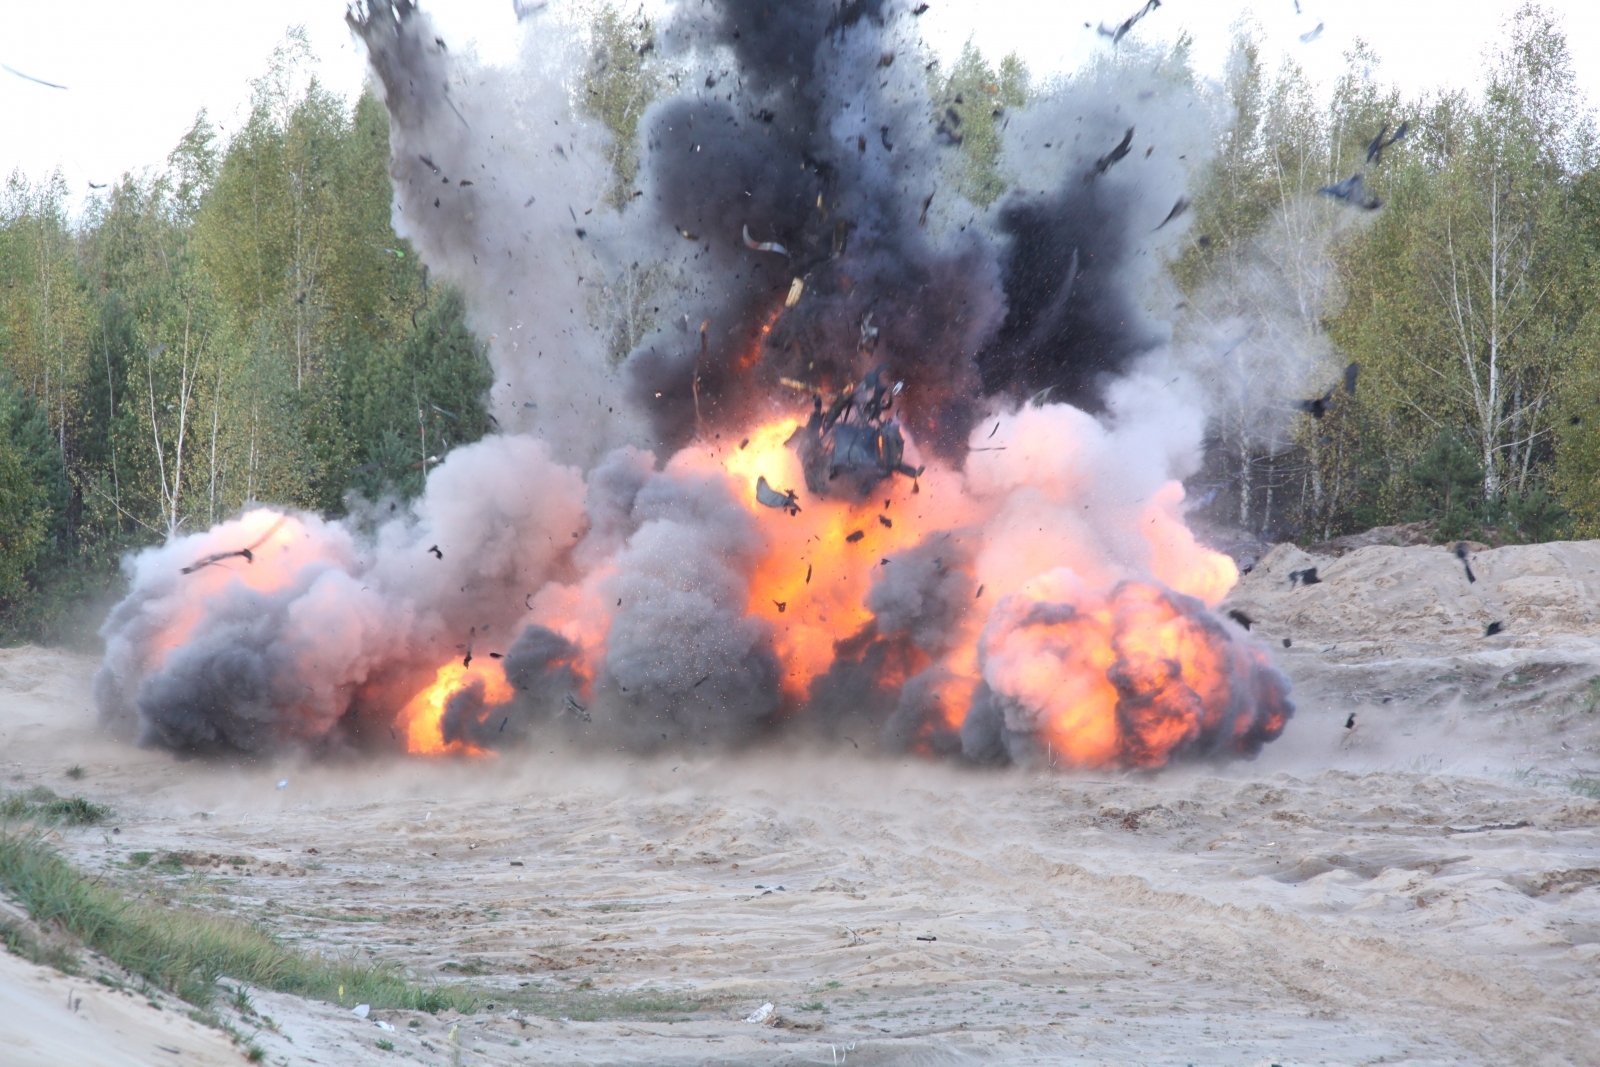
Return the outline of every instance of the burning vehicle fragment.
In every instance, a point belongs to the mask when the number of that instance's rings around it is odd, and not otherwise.
[[[815,396],[812,414],[805,424],[785,443],[799,453],[808,489],[816,494],[827,494],[837,478],[845,477],[847,488],[864,497],[882,480],[896,474],[917,478],[924,468],[914,468],[905,463],[905,437],[897,420],[889,413],[895,399],[902,391],[904,382],[889,383],[886,367],[871,370],[862,382],[838,396],[825,410],[822,395]]]

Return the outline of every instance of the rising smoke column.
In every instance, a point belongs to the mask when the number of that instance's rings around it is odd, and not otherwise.
[[[1006,163],[1017,185],[994,209],[979,210],[958,193],[959,154],[934,122],[914,15],[895,1],[681,4],[659,37],[680,89],[654,104],[641,125],[638,192],[620,212],[603,204],[605,132],[570,106],[579,39],[557,23],[535,23],[519,69],[488,72],[457,63],[413,4],[400,0],[354,14],[390,111],[396,223],[439,277],[463,288],[498,375],[490,400],[508,432],[450,453],[413,509],[366,519],[373,532],[301,515],[283,527],[301,539],[274,558],[177,571],[277,520],[264,511],[137,556],[133,591],[107,622],[108,658],[96,686],[108,719],[136,723],[144,742],[195,750],[344,745],[475,754],[530,738],[636,751],[761,743],[799,734],[988,762],[1049,757],[1067,765],[1154,767],[1172,758],[1254,754],[1288,719],[1287,683],[1243,631],[1210,613],[1237,576],[1229,560],[1196,544],[1184,523],[1180,478],[1194,469],[1205,421],[1185,372],[1166,352],[1164,253],[1176,227],[1151,236],[1205,145],[1190,88],[1157,61],[1103,67],[1005,117]],[[849,479],[778,511],[753,501],[758,477],[785,492],[808,484],[789,440],[817,397],[838,395],[878,366],[906,386],[894,402],[916,478]],[[666,267],[657,327],[614,367],[588,314],[599,288],[640,262]],[[1132,152],[1109,170],[1095,162],[1126,135]]]

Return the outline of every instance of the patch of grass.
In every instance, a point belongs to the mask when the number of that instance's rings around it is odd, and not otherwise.
[[[820,1001],[815,1001],[811,1003],[802,1005],[799,1008],[800,1011],[817,1012],[826,1011],[827,1009],[824,1003]]]
[[[664,1022],[685,1020],[696,1012],[723,1005],[722,999],[699,997],[670,991],[650,990],[610,993],[582,989],[549,993],[520,990],[514,994],[498,994],[504,1006],[514,1006],[525,1014],[587,1022],[617,1019]]]
[[[381,1050],[386,1051],[394,1051],[394,1046],[391,1040],[385,1039],[380,1039],[376,1041],[376,1047]]]
[[[60,929],[102,953],[133,974],[196,1005],[209,1005],[222,974],[262,988],[343,1004],[370,1003],[373,1007],[434,1012],[452,1008],[468,1012],[478,996],[463,987],[418,986],[393,966],[311,956],[286,947],[258,927],[191,908],[168,909],[146,901],[126,899],[117,888],[78,873],[36,833],[0,832],[0,886],[27,909],[35,924]]]
[[[1569,785],[1572,791],[1593,799],[1600,800],[1600,779],[1581,777],[1572,780]]]
[[[85,769],[80,765],[75,764],[65,772],[67,777],[74,780],[80,780],[85,777],[86,773]]]
[[[23,793],[9,793],[0,798],[0,820],[25,820],[73,825],[89,825],[105,821],[113,814],[112,808],[92,802],[80,796],[65,798],[59,797],[50,789],[40,786]]]
[[[449,961],[441,965],[441,970],[457,973],[466,976],[476,976],[490,973],[491,969],[485,960],[477,959],[469,959],[465,962]]]
[[[147,865],[154,858],[155,853],[148,851],[136,851],[129,854],[128,861],[129,866],[136,867],[142,867]]]

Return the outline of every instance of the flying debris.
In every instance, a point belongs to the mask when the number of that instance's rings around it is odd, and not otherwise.
[[[862,540],[865,536],[864,531],[857,530],[849,534],[845,539],[847,543],[856,543]]]
[[[928,212],[935,195],[933,191],[922,202],[918,223],[919,226],[926,226]]]
[[[1085,175],[1085,183],[1090,182],[1096,177],[1103,174],[1113,165],[1128,155],[1135,129],[1129,126],[1121,142],[1108,153],[1098,159],[1089,173]]]
[[[66,86],[51,82],[25,74],[5,64],[0,64],[0,68],[2,68],[13,75],[23,79],[43,86],[63,90],[67,90]]]
[[[759,476],[756,488],[756,495],[758,503],[771,508],[787,510],[791,515],[798,514],[801,510],[798,505],[796,492],[792,490],[781,493],[771,487],[764,476]]]
[[[773,602],[779,613],[784,613],[786,610],[787,604],[784,602],[774,600]]]
[[[1320,21],[1312,30],[1300,35],[1300,40],[1304,43],[1310,43],[1315,41],[1320,38],[1324,30],[1324,24]]]
[[[787,250],[783,244],[774,241],[758,242],[752,238],[747,224],[742,227],[744,245],[751,250],[776,253],[782,255],[788,255]]]
[[[1292,401],[1291,406],[1295,409],[1309,414],[1314,418],[1319,420],[1323,418],[1331,406],[1334,391],[1331,387],[1322,397]]]
[[[1355,722],[1355,713],[1351,711],[1345,723],[1345,728],[1348,730],[1353,729]]]
[[[1455,556],[1462,562],[1464,567],[1466,576],[1470,584],[1475,582],[1475,576],[1468,561],[1468,550],[1466,542],[1457,542],[1454,551]]]
[[[91,181],[87,183],[89,188],[94,189],[105,189],[108,183],[100,183],[98,184]]]
[[[1390,147],[1404,138],[1409,130],[1409,121],[1403,121],[1393,136],[1385,139],[1388,129],[1387,123],[1382,127],[1379,133],[1368,146],[1366,153],[1366,161],[1373,165],[1380,165],[1382,161],[1382,153],[1384,149]]]
[[[442,560],[443,556],[442,552],[436,544],[429,547],[428,552],[433,554],[440,560]]]
[[[512,0],[512,5],[515,16],[519,22],[545,9],[548,5],[548,0]]]
[[[797,277],[792,280],[791,285],[786,295],[784,303],[786,309],[795,307],[803,294],[805,286],[802,278]]]
[[[1342,201],[1365,210],[1376,210],[1382,206],[1382,202],[1376,198],[1368,196],[1365,187],[1363,174],[1359,172],[1338,183],[1321,187],[1318,192],[1322,195]]]
[[[1190,206],[1190,202],[1184,197],[1180,196],[1169,213],[1164,219],[1155,229],[1158,230],[1182,215]]]
[[[822,396],[815,396],[812,415],[805,426],[798,428],[786,443],[799,453],[809,491],[821,495],[827,492],[831,483],[842,475],[849,475],[860,493],[865,494],[884,478],[898,473],[916,479],[923,470],[904,463],[905,440],[898,420],[889,414],[894,398],[902,391],[903,383],[889,383],[886,366],[871,370],[853,390],[838,397],[825,411]]]
[[[1227,613],[1228,617],[1236,622],[1248,631],[1252,628],[1254,620],[1244,612],[1238,609],[1229,609]]]
[[[1360,367],[1359,362],[1351,362],[1345,369],[1343,374],[1344,388],[1347,395],[1354,395],[1356,388]]]
[[[926,3],[921,3],[911,10],[911,14],[914,16],[919,16],[929,10],[930,5]]]
[[[261,537],[245,548],[224,552],[215,553],[205,557],[188,566],[181,569],[181,573],[189,574],[232,557],[240,557],[253,564],[253,551],[272,537],[288,519],[288,515],[282,515]]]
[[[578,704],[572,695],[569,693],[564,696],[563,705],[564,711],[584,722],[593,722],[591,717],[584,706]]]
[[[476,630],[474,626],[469,633],[469,639],[465,648],[465,654],[463,662],[463,668],[469,667],[472,660],[473,647]]]
[[[1114,46],[1132,29],[1132,27],[1146,15],[1161,6],[1161,0],[1147,0],[1143,7],[1114,28],[1108,28],[1102,22],[1096,30],[1101,36],[1110,37]]]
[[[1488,637],[1496,635],[1504,631],[1504,624],[1500,621],[1493,621],[1486,626],[1484,636]]]
[[[1316,566],[1304,569],[1291,571],[1289,575],[1291,588],[1298,584],[1307,586],[1321,583]]]

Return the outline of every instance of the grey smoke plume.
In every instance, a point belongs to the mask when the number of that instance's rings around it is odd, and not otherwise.
[[[476,750],[537,738],[629,750],[751,744],[798,730],[896,750],[1025,760],[1061,723],[1047,696],[1029,690],[1030,655],[1061,656],[1060,634],[1014,606],[1049,598],[1068,631],[1107,598],[1169,604],[1228,678],[1206,690],[1170,659],[1137,663],[1111,681],[1127,729],[1152,715],[1188,715],[1198,724],[1180,754],[1252,753],[1219,735],[1273,737],[1287,716],[1286,686],[1254,645],[1206,612],[1234,580],[1231,562],[1196,545],[1183,524],[1180,479],[1195,466],[1205,412],[1172,388],[1164,263],[1182,226],[1156,229],[1205,149],[1207,119],[1184,77],[1131,50],[1006,116],[1004,163],[1016,189],[989,210],[966,203],[956,187],[961,157],[936,126],[915,19],[899,0],[680,3],[662,29],[659,48],[679,87],[652,106],[640,127],[638,194],[619,211],[605,204],[607,131],[572,106],[582,35],[552,19],[532,20],[515,70],[482,69],[447,52],[411,0],[374,0],[352,14],[390,111],[396,224],[438,276],[462,288],[498,374],[491,398],[505,434],[450,453],[414,507],[355,526],[295,515],[257,557],[180,576],[179,567],[257,536],[275,516],[261,511],[130,560],[133,591],[107,622],[108,659],[96,684],[105,714],[151,743],[182,749],[259,751],[284,745]],[[798,514],[756,506],[739,464],[750,436],[779,418],[796,418],[881,365],[906,386],[893,408],[909,439],[908,477],[802,498]],[[614,365],[595,302],[642,265],[680,283],[660,288],[639,342]],[[805,485],[792,451],[756,444],[762,474],[784,487]],[[1135,738],[1096,759],[1126,766],[1155,762]]]

